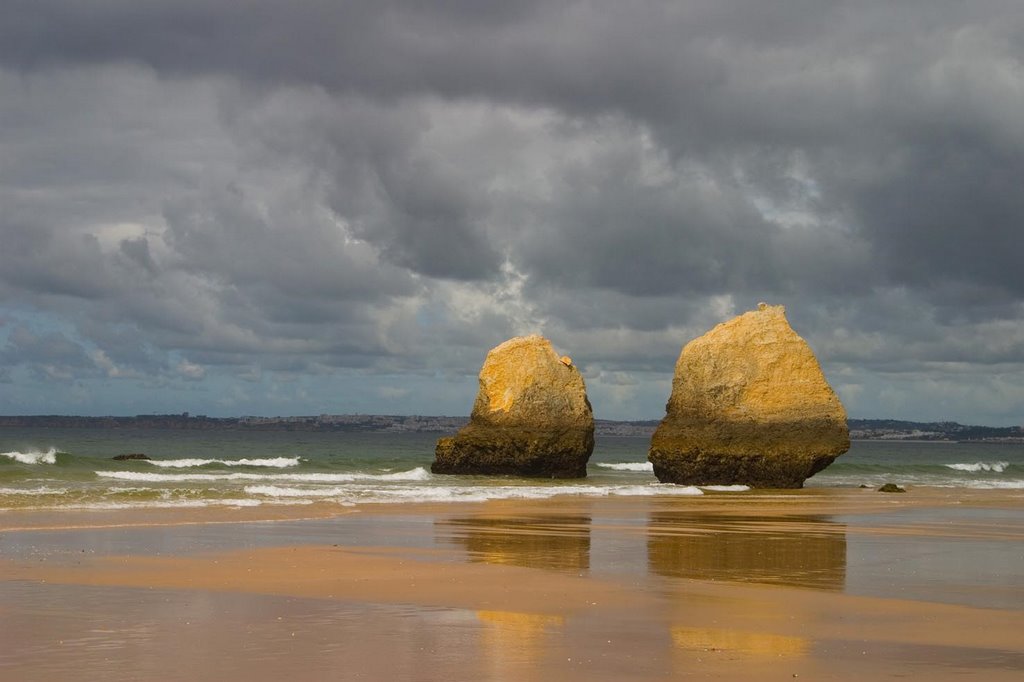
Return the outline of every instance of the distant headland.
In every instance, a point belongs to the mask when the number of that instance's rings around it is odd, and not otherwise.
[[[90,416],[44,415],[0,416],[0,428],[67,428],[233,430],[300,431],[453,433],[467,424],[470,418],[465,416],[385,415],[351,414],[345,415],[212,417],[185,412],[177,414],[159,414],[128,416]],[[1024,426],[998,427],[960,424],[956,422],[919,422],[890,419],[848,419],[851,438],[855,440],[885,440],[955,442],[1024,442]],[[660,420],[621,421],[594,419],[595,436],[650,437]]]

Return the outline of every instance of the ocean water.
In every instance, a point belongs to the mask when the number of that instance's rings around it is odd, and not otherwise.
[[[70,429],[26,429],[0,428],[0,509],[111,509],[149,507],[300,505],[325,502],[346,506],[368,503],[479,501],[494,499],[545,499],[560,495],[595,496],[734,494],[748,490],[744,486],[692,487],[658,484],[646,459],[648,438],[599,437],[586,479],[565,481],[514,478],[432,475],[429,470],[438,433],[364,433]],[[977,488],[1024,488],[1024,445],[859,441],[830,467],[807,481],[807,487],[877,486],[890,481],[901,485]],[[114,455],[144,452],[150,461],[115,461]]]

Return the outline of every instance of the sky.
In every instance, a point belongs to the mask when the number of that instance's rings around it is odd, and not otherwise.
[[[486,350],[515,335],[540,332],[582,369],[597,419],[659,419],[662,415],[682,345],[761,301],[785,305],[791,326],[810,344],[850,416],[1017,426],[1024,420],[1024,9],[1019,0],[590,0],[345,0],[10,0],[0,23],[0,414],[122,415],[185,412],[215,416],[365,413],[466,415],[471,409]]]

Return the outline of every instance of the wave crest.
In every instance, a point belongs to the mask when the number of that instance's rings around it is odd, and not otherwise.
[[[979,472],[985,472],[1004,473],[1010,462],[1002,461],[996,462],[983,462],[946,464],[945,466],[953,470],[976,473]]]
[[[68,492],[68,488],[53,488],[42,486],[35,488],[22,488],[0,487],[0,495],[38,496],[57,495],[63,495]]]
[[[212,464],[217,464],[230,467],[235,466],[263,467],[274,468],[287,468],[300,465],[301,457],[276,457],[274,458],[265,458],[249,459],[245,458],[237,460],[210,459],[188,458],[183,459],[161,460],[150,459],[145,461],[154,466],[164,468],[187,468],[200,467]]]
[[[95,471],[96,475],[102,478],[152,483],[171,482],[238,481],[271,482],[338,483],[347,483],[365,481],[424,481],[430,478],[430,474],[423,466],[407,471],[384,474],[354,473],[348,474],[319,473],[293,474],[288,473],[274,474],[248,473],[190,473],[174,474],[122,471]]]
[[[596,466],[603,468],[619,471],[644,472],[653,472],[653,464],[650,462],[636,462],[614,463],[596,463]]]
[[[15,451],[0,453],[0,456],[9,458],[17,462],[24,464],[55,464],[57,452],[56,448],[51,448],[46,452],[35,451],[21,452]]]

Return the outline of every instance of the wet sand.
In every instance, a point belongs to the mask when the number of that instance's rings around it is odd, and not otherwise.
[[[1024,492],[921,489],[897,496],[865,490],[813,490],[674,498],[580,498],[471,504],[124,512],[2,513],[0,522],[0,679],[325,680],[329,679],[490,680],[829,679],[840,680],[900,678],[1018,680],[1024,670]]]

